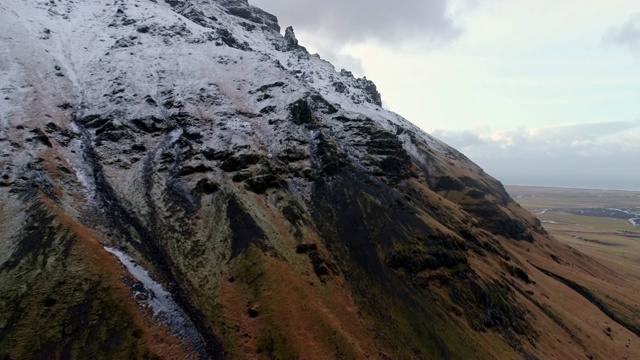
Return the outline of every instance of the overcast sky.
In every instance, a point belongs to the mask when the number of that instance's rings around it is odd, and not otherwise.
[[[365,0],[249,0],[253,4],[277,16],[282,27],[292,25],[301,44],[337,66],[373,80],[381,93],[385,107],[398,113],[425,130],[460,150],[494,176],[506,184],[632,189],[640,191],[640,1],[618,0],[522,0]]]

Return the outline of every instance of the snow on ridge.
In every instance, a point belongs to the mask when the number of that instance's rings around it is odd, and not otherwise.
[[[396,125],[409,129],[436,151],[454,162],[466,159],[448,146],[427,134],[400,116],[370,102],[369,96],[360,86],[364,80],[355,78],[347,71],[338,72],[332,64],[301,49],[284,51],[284,38],[271,27],[227,13],[224,7],[232,3],[234,7],[243,2],[225,2],[191,1],[188,6],[172,5],[165,1],[120,0],[115,2],[100,0],[78,2],[58,1],[53,5],[45,1],[27,0],[19,2],[0,0],[0,5],[16,13],[32,40],[51,56],[51,65],[59,67],[64,79],[72,84],[80,103],[74,110],[78,116],[118,112],[126,118],[152,113],[167,118],[173,110],[166,111],[160,106],[152,107],[140,99],[148,97],[160,105],[170,97],[180,102],[188,110],[202,113],[206,117],[215,119],[224,107],[226,112],[257,113],[270,102],[257,102],[246,95],[262,86],[281,81],[287,84],[275,96],[271,103],[289,104],[308,94],[317,93],[346,112],[362,114],[377,122],[384,130],[393,131]],[[198,89],[208,89],[208,84],[216,84],[223,102],[209,109],[190,101]],[[402,141],[412,156],[415,152],[409,141]],[[13,16],[7,11],[0,19]],[[258,133],[264,139],[268,134]]]

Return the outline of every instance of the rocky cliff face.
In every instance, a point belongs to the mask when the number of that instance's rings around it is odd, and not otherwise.
[[[538,221],[510,199],[500,184],[455,150],[433,138],[399,116],[381,108],[381,97],[373,83],[333,66],[299,45],[291,28],[282,37],[276,18],[242,0],[1,1],[0,6],[0,85],[0,354],[13,358],[35,357],[290,358],[462,358],[545,356],[545,325],[559,330],[560,338],[581,339],[555,317],[553,308],[537,298],[534,278],[550,278],[528,263],[527,252],[546,259],[551,252],[573,256],[548,238]],[[564,353],[583,354],[592,351],[585,343]]]

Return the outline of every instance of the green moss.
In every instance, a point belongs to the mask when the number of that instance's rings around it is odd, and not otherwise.
[[[142,330],[133,323],[132,317],[119,295],[118,290],[109,285],[110,280],[91,274],[85,270],[82,275],[62,270],[65,262],[61,262],[60,267],[54,266],[33,277],[33,273],[27,273],[13,279],[23,284],[28,284],[29,292],[23,295],[13,294],[3,302],[3,316],[10,315],[2,330],[4,336],[0,337],[0,355],[10,355],[15,358],[29,358],[45,354],[49,357],[58,358],[133,358],[141,356],[145,349]],[[8,294],[12,291],[3,286],[0,290]]]
[[[393,358],[404,359],[416,358],[423,359],[478,359],[489,358],[487,354],[481,353],[470,344],[467,337],[458,321],[450,317],[446,317],[448,304],[447,300],[434,293],[428,293],[422,290],[409,293],[395,280],[391,282],[396,286],[393,296],[382,286],[368,283],[368,298],[362,306],[366,316],[373,319],[373,323],[378,324],[375,330],[383,344],[393,354]]]
[[[257,339],[257,347],[256,351],[262,359],[294,359],[298,357],[294,350],[288,344],[287,339],[277,327],[270,323],[269,323],[261,329]]]
[[[262,251],[254,246],[250,246],[248,249],[237,257],[233,266],[235,278],[239,286],[243,286],[249,298],[249,303],[259,303],[264,304],[263,293],[265,278],[264,279],[265,270],[261,259]],[[261,318],[263,324],[257,336],[256,347],[256,352],[261,358],[270,359],[287,359],[298,358],[295,352],[289,345],[287,339],[280,326],[274,321],[268,308],[263,308],[255,315]]]
[[[233,268],[235,276],[239,283],[246,287],[251,299],[254,301],[261,297],[265,271],[260,257],[262,253],[262,251],[252,246],[250,246],[246,251],[237,257]]]
[[[142,331],[133,322],[133,317],[108,275],[94,270],[84,254],[78,249],[76,237],[42,208],[34,207],[35,211],[29,218],[21,237],[20,250],[12,254],[11,261],[0,267],[0,358],[89,358],[98,359],[121,358],[139,358],[148,352],[142,338]]]

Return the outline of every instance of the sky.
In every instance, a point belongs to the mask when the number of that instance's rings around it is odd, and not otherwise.
[[[384,107],[401,115],[431,134],[459,150],[504,184],[640,190],[640,2],[624,0],[369,0],[249,0],[255,5],[277,16],[282,27],[293,26],[300,44],[334,64],[338,70],[344,68],[375,82],[382,97]]]

